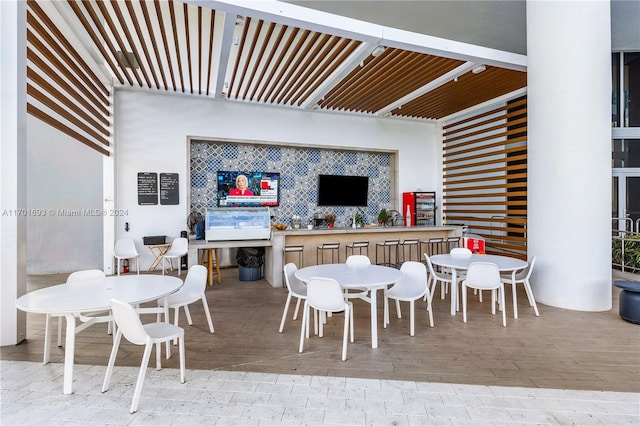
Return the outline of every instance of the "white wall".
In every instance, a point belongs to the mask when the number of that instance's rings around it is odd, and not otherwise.
[[[116,209],[127,210],[128,216],[116,217],[116,237],[133,238],[141,255],[141,268],[146,269],[153,259],[142,243],[142,236],[163,235],[175,238],[186,228],[186,218],[188,213],[187,190],[189,176],[187,144],[187,136],[211,138],[264,141],[280,145],[294,144],[398,150],[398,192],[420,189],[426,190],[435,189],[441,193],[441,171],[439,146],[436,142],[436,124],[403,120],[296,111],[285,108],[267,108],[256,105],[242,105],[230,102],[120,90],[116,94],[116,135],[115,139],[116,161]],[[137,172],[179,173],[180,204],[176,206],[137,206]],[[130,232],[125,232],[125,222],[129,222]]]
[[[32,116],[27,118],[27,208],[39,213],[27,216],[27,274],[40,274],[70,272],[81,269],[102,269],[102,216],[91,216],[88,210],[102,209],[103,190],[102,185],[103,176],[102,169],[103,155],[92,149],[72,139]]]

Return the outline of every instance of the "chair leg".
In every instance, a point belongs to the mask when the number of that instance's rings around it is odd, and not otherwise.
[[[57,346],[60,347],[62,346],[62,318],[60,315],[58,318],[58,323],[57,342]]]
[[[401,313],[400,301],[397,298],[395,301],[396,306],[397,318],[400,319],[402,318]]]
[[[350,315],[351,309],[351,308],[348,304],[345,308],[345,314],[343,334],[342,361],[346,361],[347,351],[348,338],[349,326],[351,314]]]
[[[414,300],[410,300],[410,336],[414,336],[415,332],[415,305]]]
[[[502,311],[503,327],[506,327],[506,314],[505,297],[504,286],[501,286],[500,290],[499,288],[501,302],[501,306],[503,307]]]
[[[305,337],[308,338],[309,333],[308,328],[308,324],[309,308],[306,299],[303,308],[303,312],[301,328],[299,347],[299,353],[303,352],[304,341]]]
[[[189,325],[193,325],[192,319],[191,318],[190,311],[188,305],[186,305],[182,308],[184,308],[185,314],[186,317]]]
[[[145,348],[138,377],[130,410],[130,414],[136,412],[142,388],[146,374],[146,369],[147,369],[150,356],[153,345],[150,343],[145,344]]]
[[[298,298],[297,299],[296,305],[293,316],[293,320],[296,320],[298,316],[299,308],[302,299]]]
[[[350,328],[351,340],[350,338],[351,343],[354,343],[354,328],[353,313],[354,311],[353,306],[351,302],[349,302],[350,304],[350,312],[349,310],[350,317],[349,322],[350,320]]]
[[[467,289],[463,282],[461,287],[463,312],[463,322],[466,323],[467,321]]]
[[[179,311],[180,307],[179,306],[174,309],[174,326],[178,327],[179,317]],[[173,340],[173,345],[177,345],[177,338],[176,338],[174,339]]]
[[[46,314],[45,325],[44,345],[43,354],[43,364],[49,363],[50,359],[51,332],[51,320],[52,318],[50,314]]]
[[[539,317],[539,313],[538,309],[532,290],[528,281],[529,280],[525,280],[524,283],[525,291],[529,301],[530,307],[531,305],[534,309],[535,315]]]
[[[156,370],[160,371],[162,367],[161,360],[161,343],[157,342],[159,343],[156,343]]]
[[[202,300],[203,306],[207,320],[209,328],[211,333],[214,333],[214,328],[211,316],[206,299],[205,295],[203,293]]]
[[[282,333],[285,321],[288,311],[291,299],[292,296],[290,292],[289,292],[287,296],[283,313],[279,329],[279,333]],[[298,305],[300,300],[301,299],[298,299]],[[296,307],[297,309],[297,304]]]
[[[430,296],[429,292],[427,291],[425,296],[427,296],[427,308],[429,317],[430,327],[433,328],[434,326],[433,316],[432,305],[432,298],[428,296]]]
[[[389,323],[389,309],[388,298],[386,294],[384,294],[383,317],[383,327],[386,328],[386,327]]]
[[[180,379],[181,383],[185,383],[185,354],[184,337],[184,333],[182,333],[179,338],[179,346],[180,368]]]
[[[112,373],[121,339],[122,333],[119,329],[115,334],[115,337],[112,349],[108,363],[107,369],[103,383],[102,390],[103,393],[107,391],[109,386]]]

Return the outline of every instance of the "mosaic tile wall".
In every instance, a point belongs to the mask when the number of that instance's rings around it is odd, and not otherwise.
[[[392,154],[385,153],[274,146],[192,141],[191,146],[191,211],[198,211],[204,214],[206,207],[216,207],[217,199],[217,171],[222,170],[234,171],[239,170],[280,173],[280,206],[272,209],[273,221],[290,225],[292,215],[302,216],[305,224],[316,213],[333,213],[337,215],[336,226],[344,226],[349,224],[357,209],[353,207],[317,207],[317,174],[324,174],[369,176],[368,206],[362,209],[367,223],[376,223],[378,213],[381,208],[391,209],[392,167]]]

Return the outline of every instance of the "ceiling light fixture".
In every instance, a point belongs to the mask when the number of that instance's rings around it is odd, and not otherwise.
[[[371,53],[371,54],[373,57],[377,57],[381,55],[385,50],[385,47],[381,45],[379,45],[375,47]]]
[[[486,66],[483,64],[481,64],[472,69],[472,73],[474,74],[478,74],[486,70]]]

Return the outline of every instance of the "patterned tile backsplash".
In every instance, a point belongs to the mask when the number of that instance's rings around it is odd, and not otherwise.
[[[316,213],[335,213],[337,217],[337,226],[348,226],[358,208],[352,207],[317,207],[318,175],[325,174],[369,176],[368,207],[362,208],[367,223],[376,222],[378,213],[381,208],[391,209],[392,185],[392,153],[358,151],[243,144],[191,140],[191,211],[204,213],[207,207],[217,207],[217,170],[237,171],[280,172],[280,206],[271,209],[274,221],[290,225],[292,215],[302,216],[305,224]]]

